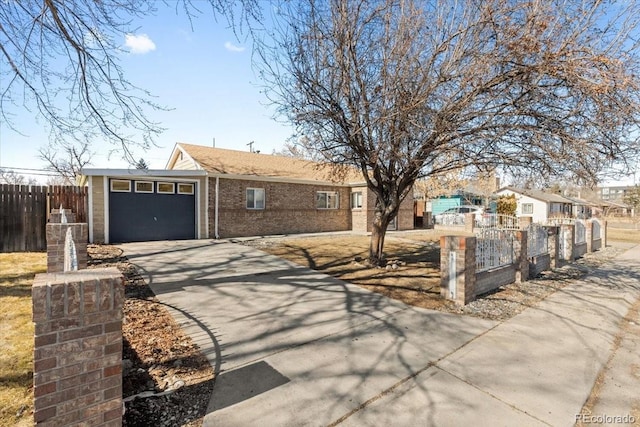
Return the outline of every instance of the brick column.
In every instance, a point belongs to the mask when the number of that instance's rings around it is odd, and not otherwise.
[[[465,232],[473,232],[475,228],[475,214],[471,213],[466,213],[468,214],[464,214],[464,218]]]
[[[48,223],[46,227],[47,255],[47,271],[50,273],[60,272],[64,271],[64,249],[67,230],[71,229],[73,239],[76,249],[78,260],[78,268],[83,269],[87,267],[88,224],[84,223],[69,223],[65,224],[59,223]]]
[[[606,248],[607,246],[608,223],[606,220],[602,220],[601,223],[601,234],[602,244],[602,248]]]
[[[564,252],[561,257],[566,261],[571,262],[577,258],[575,255],[575,225],[564,224],[560,226],[561,230],[561,236],[564,240]]]
[[[593,246],[593,220],[589,219],[585,221],[585,234],[587,249],[586,248],[587,253],[593,252],[594,251]]]
[[[33,306],[33,320],[35,324],[34,367],[34,418],[37,425],[55,426],[68,425],[120,426],[122,422],[122,311],[124,295],[123,277],[117,268],[104,268],[53,274],[40,274],[36,276],[32,290]]]
[[[68,223],[76,223],[76,216],[71,209],[62,209],[62,211],[59,209],[52,209],[50,215],[49,219],[49,223],[61,223],[62,212],[64,212],[66,218]]]
[[[467,304],[475,299],[476,265],[476,237],[452,236],[442,236],[440,240],[441,254],[441,296],[446,299],[454,300],[456,304],[463,305]]]
[[[558,268],[561,266],[560,253],[560,227],[556,226],[544,226],[547,230],[549,238],[549,250],[551,261],[551,268]]]
[[[516,281],[523,282],[528,280],[529,276],[528,244],[528,234],[526,230],[516,231],[515,252],[515,257],[514,262],[516,265]]]
[[[524,217],[522,216],[518,218],[520,228],[523,229],[527,228],[528,226],[532,224],[532,217]]]

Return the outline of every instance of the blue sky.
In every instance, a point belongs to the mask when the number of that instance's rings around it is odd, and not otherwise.
[[[167,129],[156,140],[158,147],[146,151],[134,150],[135,158],[143,157],[152,168],[163,169],[176,142],[211,145],[215,137],[216,147],[243,150],[248,150],[249,141],[255,141],[254,148],[265,153],[280,149],[293,132],[293,128],[273,119],[275,111],[261,91],[260,83],[251,66],[251,42],[239,41],[222,19],[215,20],[210,12],[193,19],[193,28],[184,13],[176,15],[174,7],[159,7],[158,14],[136,22],[136,31],[121,43],[128,53],[121,55],[121,64],[126,77],[134,84],[148,90],[155,96],[154,101],[173,110],[152,112],[149,117]],[[44,168],[45,163],[38,158],[38,149],[48,144],[48,131],[45,125],[37,122],[33,114],[19,107],[12,107],[16,125],[24,136],[12,131],[0,122],[0,167]],[[92,148],[96,153],[91,167],[128,167],[117,153],[107,157],[112,146],[107,146],[101,141],[95,141]]]
[[[148,90],[155,96],[154,101],[172,109],[150,113],[151,119],[160,123],[167,130],[156,139],[157,146],[147,151],[134,150],[134,158],[144,158],[152,169],[164,168],[175,142],[211,145],[214,139],[216,147],[243,150],[249,150],[248,143],[255,140],[254,148],[267,154],[280,149],[293,132],[292,127],[275,120],[275,111],[261,91],[259,78],[254,74],[251,63],[251,42],[239,40],[223,18],[215,20],[210,12],[194,18],[191,25],[184,13],[176,15],[175,9],[170,6],[160,6],[157,15],[147,17],[134,23],[135,32],[120,41],[127,53],[123,53],[120,62],[127,78],[136,85]],[[14,132],[0,121],[0,166],[10,168],[43,168],[46,164],[38,158],[38,149],[48,144],[48,131],[46,125],[37,121],[33,114],[19,106],[10,111],[16,118],[15,123],[24,135]],[[107,155],[113,147],[97,140],[91,148],[95,153],[91,167],[102,168],[125,168],[129,165],[117,154]],[[617,182],[627,185],[633,183],[633,176]],[[44,183],[48,177],[38,176],[39,181]],[[635,179],[640,180],[640,172]]]

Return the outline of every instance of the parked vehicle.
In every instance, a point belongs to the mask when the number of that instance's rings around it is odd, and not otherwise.
[[[465,215],[469,213],[474,214],[475,221],[480,221],[485,212],[485,208],[481,206],[471,205],[463,205],[450,208],[434,217],[435,224],[446,225],[464,225],[465,221]]]

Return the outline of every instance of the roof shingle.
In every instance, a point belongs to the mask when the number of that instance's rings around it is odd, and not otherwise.
[[[352,168],[343,174],[330,165],[290,157],[209,147],[182,143],[177,143],[178,147],[191,157],[204,169],[210,173],[217,174],[260,176],[306,180],[336,183],[363,183],[364,179],[357,169]]]

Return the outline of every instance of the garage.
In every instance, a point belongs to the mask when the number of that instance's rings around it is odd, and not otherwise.
[[[108,218],[109,242],[114,243],[145,241],[170,240],[193,239],[197,237],[196,196],[198,183],[165,179],[161,180],[109,178],[108,183]]]

